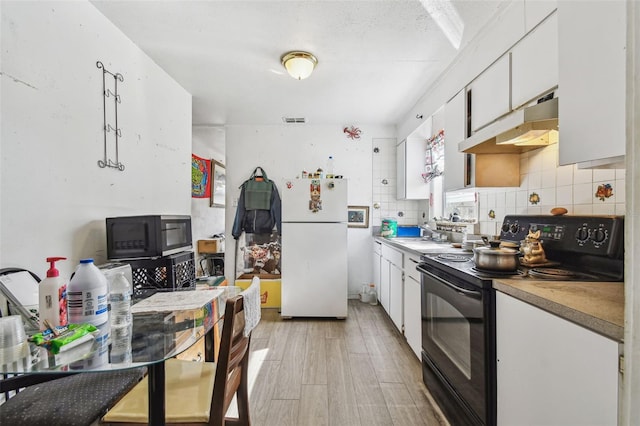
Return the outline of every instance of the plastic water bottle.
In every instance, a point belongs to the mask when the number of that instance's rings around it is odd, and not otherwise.
[[[103,273],[95,266],[92,259],[82,259],[67,287],[67,304],[68,322],[77,324],[88,323],[97,326],[104,324],[109,321],[108,310],[108,287],[107,280]]]
[[[378,303],[377,293],[376,291],[375,284],[371,283],[370,285],[369,283],[369,303],[372,305],[377,305]]]
[[[326,178],[334,178],[334,160],[332,156],[329,156],[329,159],[328,159],[325,171],[325,174]]]
[[[111,363],[124,363],[131,362],[131,348],[132,324],[131,303],[132,287],[122,271],[116,275],[111,285],[109,296],[111,333]]]

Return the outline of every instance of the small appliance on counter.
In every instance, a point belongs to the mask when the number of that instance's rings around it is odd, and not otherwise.
[[[106,218],[107,255],[109,260],[149,258],[166,256],[188,250],[192,248],[191,216],[187,215],[146,215],[144,216],[135,216]]]
[[[159,291],[196,290],[196,270],[192,242],[191,217],[187,215],[144,215],[106,218],[107,255],[109,260],[117,262],[125,262],[130,265],[131,273],[127,277],[132,285],[134,298],[141,299]]]

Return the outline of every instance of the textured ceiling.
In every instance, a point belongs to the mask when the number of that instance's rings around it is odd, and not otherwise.
[[[361,123],[394,124],[398,122],[459,53],[432,17],[450,8],[458,13],[462,25],[461,50],[508,0],[475,0],[279,1],[175,1],[106,0],[92,2],[99,10],[193,96],[193,125],[252,124],[281,124],[284,116],[304,117],[312,124]],[[290,50],[307,50],[316,55],[319,63],[311,77],[300,82],[289,77],[280,63],[281,55]]]

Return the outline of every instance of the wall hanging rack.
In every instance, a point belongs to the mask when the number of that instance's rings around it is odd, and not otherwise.
[[[115,168],[121,171],[125,169],[124,164],[119,161],[119,155],[118,146],[119,140],[122,136],[121,130],[118,126],[118,104],[122,103],[118,91],[118,82],[124,82],[123,74],[117,73],[113,73],[107,70],[101,61],[97,61],[96,66],[102,70],[103,78],[103,122],[104,144],[104,156],[102,160],[98,160],[99,167],[103,168],[107,167],[111,168]],[[112,138],[114,142],[115,161],[108,157],[108,138]],[[107,88],[107,80],[108,76],[113,78],[113,83],[112,88]],[[107,98],[113,98],[113,108],[107,108]],[[107,118],[109,113],[109,123]]]

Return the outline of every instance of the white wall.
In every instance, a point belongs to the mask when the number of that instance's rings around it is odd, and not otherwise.
[[[208,239],[217,234],[221,234],[225,232],[225,207],[210,207],[210,198],[191,198],[192,234],[196,259],[199,260],[199,254],[197,250],[197,241],[201,239]],[[226,164],[225,153],[225,130],[223,126],[217,127],[193,127],[192,134],[192,147],[193,153],[199,157],[216,160],[222,164]],[[197,273],[200,274],[199,263],[197,261]]]
[[[226,132],[227,186],[226,235],[230,236],[236,210],[232,203],[240,194],[238,187],[247,179],[256,166],[262,166],[270,177],[277,183],[286,178],[300,176],[303,170],[311,171],[319,168],[325,168],[328,157],[333,154],[335,161],[334,173],[343,175],[349,181],[348,192],[348,205],[372,206],[372,138],[395,138],[395,128],[371,125],[359,125],[362,132],[361,140],[349,140],[343,132],[344,125],[292,125],[263,126],[228,126]],[[352,298],[357,294],[362,284],[370,282],[372,278],[372,231],[370,222],[369,228],[348,228],[349,272],[349,294]],[[235,240],[229,238],[226,245],[225,275],[230,281],[234,278],[233,263],[233,255],[235,248]]]
[[[2,2],[1,57],[1,185],[0,267],[16,266],[30,269],[43,278],[47,268],[45,257],[64,256],[69,260],[58,263],[62,275],[69,276],[81,258],[94,257],[98,264],[106,260],[105,217],[119,215],[154,214],[190,214],[191,96],[161,69],[88,2]],[[117,87],[122,101],[119,106],[118,125],[123,131],[119,146],[119,159],[126,166],[124,171],[98,167],[97,161],[103,158],[103,117],[102,70],[96,67],[96,61],[101,61],[109,71],[122,73],[125,80]]]

